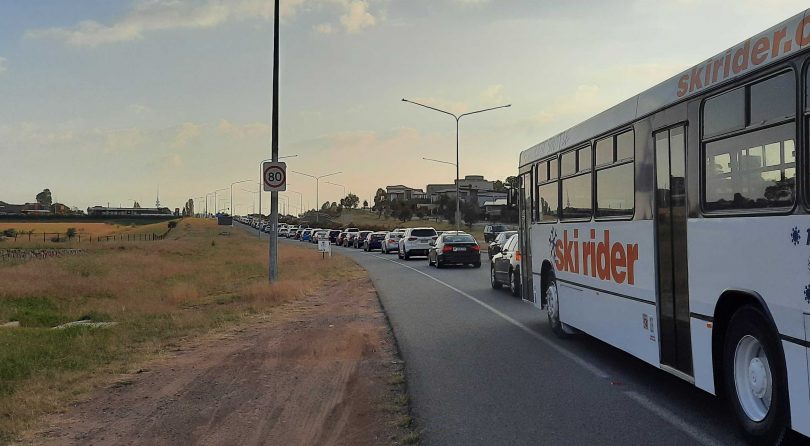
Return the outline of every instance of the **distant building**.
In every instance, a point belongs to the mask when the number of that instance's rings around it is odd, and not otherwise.
[[[386,186],[386,192],[389,202],[396,201],[406,201],[414,199],[422,199],[426,198],[425,192],[421,189],[416,189],[401,185]]]
[[[507,206],[507,198],[502,198],[491,201],[487,201],[483,203],[483,206],[487,215],[491,217],[496,217],[502,215]]]
[[[87,216],[122,216],[153,217],[159,217],[172,216],[173,214],[171,210],[167,207],[153,208],[134,208],[112,207],[95,206],[87,209]]]
[[[0,201],[0,215],[15,215],[22,214],[22,212],[25,207],[25,205],[12,204]]]
[[[459,193],[462,201],[469,202],[475,200],[479,202],[479,206],[483,206],[483,201],[477,198],[483,192],[491,192],[494,188],[494,182],[486,180],[482,175],[468,175],[458,181]],[[436,203],[443,195],[454,200],[456,193],[456,181],[452,184],[428,184],[426,188],[427,195],[432,203]],[[487,200],[491,197],[486,197]]]
[[[63,204],[59,203],[55,203],[50,206],[50,210],[53,214],[62,215],[70,214],[71,212],[70,208],[67,206]]]

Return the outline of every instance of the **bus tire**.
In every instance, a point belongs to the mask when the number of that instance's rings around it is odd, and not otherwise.
[[[723,363],[725,389],[731,409],[748,440],[753,444],[779,445],[790,427],[790,415],[787,388],[787,376],[784,358],[779,348],[779,339],[761,310],[753,306],[747,305],[736,311],[731,318],[724,342]]]
[[[547,304],[546,308],[549,325],[553,333],[560,338],[569,338],[571,335],[565,328],[563,324],[560,320],[559,311],[559,303],[557,289],[556,278],[554,274],[550,272],[544,283],[543,295],[546,295]]]

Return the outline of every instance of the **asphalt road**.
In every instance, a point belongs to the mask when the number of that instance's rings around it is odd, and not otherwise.
[[[589,336],[578,335],[568,340],[559,340],[551,333],[544,313],[506,292],[493,290],[489,283],[489,262],[484,254],[481,269],[465,267],[440,269],[429,267],[425,259],[399,260],[395,254],[366,253],[361,250],[333,247],[334,252],[349,256],[368,270],[389,318],[404,359],[413,413],[424,445],[614,445],[724,445],[745,444],[722,401],[685,382]],[[283,239],[282,243],[302,243]]]

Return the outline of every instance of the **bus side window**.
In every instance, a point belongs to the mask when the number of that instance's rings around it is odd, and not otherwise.
[[[703,167],[704,171],[703,198],[704,209],[708,211],[743,210],[792,207],[795,196],[796,160],[795,151],[795,80],[793,70],[736,89],[706,100],[702,117],[704,133]],[[714,136],[719,129],[727,130],[740,127],[745,132],[726,137]],[[740,122],[740,116],[747,117],[746,121]]]

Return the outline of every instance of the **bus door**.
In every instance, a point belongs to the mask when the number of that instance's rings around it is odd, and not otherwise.
[[[518,196],[519,208],[519,249],[521,253],[520,268],[520,278],[521,296],[523,300],[534,302],[535,300],[533,285],[530,243],[532,203],[533,198],[531,172],[520,176]]]
[[[662,364],[690,376],[693,376],[689,312],[687,258],[687,213],[685,173],[686,167],[686,129],[683,125],[654,133],[656,172],[655,216],[657,269],[657,296],[659,323],[659,336],[661,360]]]

